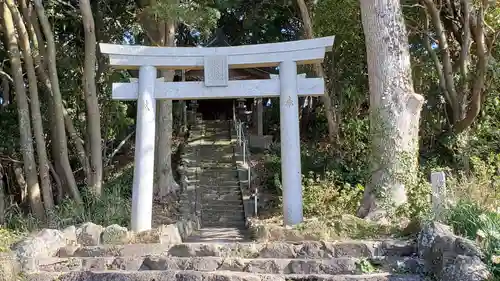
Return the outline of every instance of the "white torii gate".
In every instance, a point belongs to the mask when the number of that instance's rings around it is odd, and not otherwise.
[[[326,52],[331,50],[334,40],[334,36],[321,38],[280,43],[225,47],[198,48],[194,47],[154,47],[108,44],[100,43],[101,53],[109,55],[110,66],[126,69],[139,69],[138,82],[124,83],[113,83],[112,98],[120,100],[138,100],[137,111],[135,161],[133,187],[131,228],[134,232],[151,229],[153,196],[156,99],[184,100],[265,97],[280,97],[281,162],[284,205],[284,225],[295,225],[303,220],[301,173],[298,96],[324,95],[324,78],[306,78],[297,75],[297,64],[309,64],[322,62]],[[247,80],[229,81],[229,68],[275,67],[279,65],[279,79]],[[204,82],[165,82],[157,78],[157,70],[199,69],[204,68]]]

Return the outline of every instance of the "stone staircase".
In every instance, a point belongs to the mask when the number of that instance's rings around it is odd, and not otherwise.
[[[347,241],[334,243],[320,242],[282,243],[185,243],[176,245],[158,244],[104,245],[83,247],[74,252],[72,256],[38,259],[38,272],[25,275],[26,280],[48,281],[53,280],[63,281],[76,280],[125,280],[148,281],[172,280],[195,281],[209,280],[218,281],[286,281],[296,280],[353,281],[421,281],[425,280],[419,273],[423,272],[422,263],[411,255],[415,252],[414,244],[403,241]]]
[[[205,121],[199,123],[191,129],[189,146],[192,152],[187,154],[187,169],[191,171],[187,176],[188,188],[191,192],[191,196],[185,196],[180,200],[195,201],[191,198],[195,197],[196,203],[195,211],[200,219],[201,229],[188,238],[187,242],[216,241],[243,241],[248,240],[245,224],[246,223],[241,191],[239,187],[238,175],[233,158],[234,154],[234,145],[231,139],[231,128],[229,123],[221,121]]]
[[[78,246],[71,252],[60,251],[56,257],[37,258],[35,270],[24,275],[22,280],[39,281],[129,281],[307,281],[425,281],[425,270],[422,262],[416,255],[416,241],[390,239],[382,241],[349,241],[327,242],[314,241],[257,243],[248,241],[245,229],[243,208],[234,165],[228,124],[220,122],[199,122],[191,132],[190,141],[185,150],[185,173],[187,177],[185,190],[181,196],[181,210],[186,214],[195,214],[200,218],[201,228],[179,244],[145,244]]]

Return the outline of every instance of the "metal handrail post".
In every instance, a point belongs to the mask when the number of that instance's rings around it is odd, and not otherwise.
[[[243,150],[242,148],[243,152],[243,164],[246,164],[247,160],[246,162],[246,148],[247,150],[246,144],[246,140],[244,140],[243,143]]]
[[[241,131],[241,121],[237,121],[236,125],[237,127],[238,144],[239,145],[241,146],[241,140],[242,136]]]

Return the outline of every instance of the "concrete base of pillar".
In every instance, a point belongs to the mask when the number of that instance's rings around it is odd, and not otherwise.
[[[250,135],[249,138],[249,146],[253,148],[268,149],[269,149],[271,145],[273,142],[273,136],[271,135],[264,135],[260,136],[256,135]]]

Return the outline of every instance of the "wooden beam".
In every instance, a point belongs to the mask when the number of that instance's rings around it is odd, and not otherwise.
[[[267,97],[280,97],[280,79],[268,79],[266,80],[247,80],[229,81],[228,87],[206,87],[203,82],[170,82],[156,81],[155,88],[155,99],[161,99],[186,100],[209,99],[251,98],[256,97],[262,98]],[[297,80],[297,91],[300,96],[316,96],[323,95],[325,90],[324,82],[323,78],[302,78],[299,76]],[[138,83],[113,83],[112,92],[112,98],[118,100],[136,100],[138,96]]]

